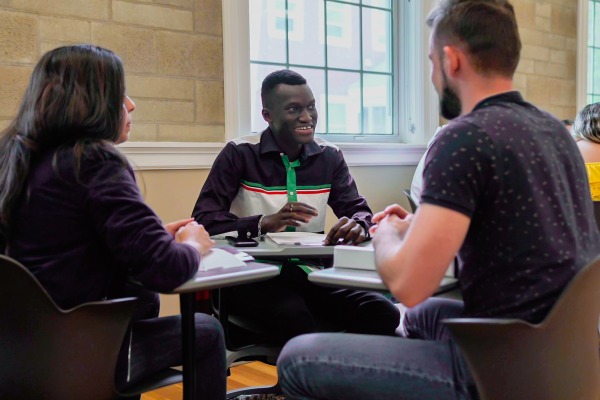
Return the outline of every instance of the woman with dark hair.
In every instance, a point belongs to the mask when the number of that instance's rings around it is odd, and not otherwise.
[[[124,73],[120,59],[111,51],[91,45],[59,47],[43,55],[35,68],[16,117],[0,138],[0,246],[7,255],[19,261],[33,273],[60,307],[67,309],[86,302],[115,297],[130,293],[129,281],[133,280],[145,286],[136,293],[146,298],[142,305],[151,309],[137,314],[125,339],[117,367],[116,382],[118,388],[124,388],[163,368],[181,364],[181,331],[180,316],[138,319],[157,316],[151,304],[156,296],[151,291],[170,291],[189,279],[197,270],[201,258],[214,244],[203,227],[190,219],[174,222],[163,227],[158,216],[143,202],[130,165],[113,145],[127,140],[135,104],[125,93]],[[223,399],[225,395],[226,366],[222,329],[216,318],[202,314],[196,314],[197,392],[202,399]]]
[[[590,185],[592,200],[596,201],[600,201],[600,103],[593,103],[585,106],[576,117],[572,127],[572,132],[573,136],[577,142],[577,145],[584,159]]]

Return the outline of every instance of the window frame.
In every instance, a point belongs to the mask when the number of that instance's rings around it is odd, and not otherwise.
[[[427,142],[439,125],[438,97],[430,80],[430,69],[428,57],[429,32],[424,19],[436,0],[424,0],[416,1],[404,0],[399,3],[403,17],[402,32],[395,33],[410,38],[407,46],[401,46],[394,54],[402,60],[397,81],[404,85],[394,91],[397,101],[395,112],[399,113],[396,124],[401,142],[369,142],[366,135],[353,142],[334,142],[344,153],[346,161],[349,166],[416,165],[425,151]],[[248,3],[237,0],[222,0],[224,77],[225,139],[224,143],[178,142],[126,142],[118,147],[131,161],[135,170],[170,169],[203,169],[211,167],[216,157],[226,142],[251,133],[250,102],[250,68]]]
[[[577,25],[577,55],[576,78],[576,101],[577,113],[587,104],[587,90],[588,43],[589,9],[589,0],[578,0]]]

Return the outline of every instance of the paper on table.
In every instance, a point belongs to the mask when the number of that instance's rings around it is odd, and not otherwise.
[[[326,236],[325,234],[314,233],[310,232],[279,232],[275,233],[268,233],[266,236],[277,244],[282,245],[307,245],[311,246],[322,245],[323,241],[325,240]]]
[[[234,255],[224,250],[216,248],[212,248],[209,253],[202,257],[199,269],[203,271],[207,271],[211,269],[218,268],[228,268],[241,267],[247,265],[239,259]]]

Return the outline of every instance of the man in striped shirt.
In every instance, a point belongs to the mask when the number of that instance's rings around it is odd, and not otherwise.
[[[336,146],[314,137],[318,115],[313,94],[303,77],[289,69],[272,72],[264,79],[261,91],[263,106],[262,114],[269,127],[259,135],[243,137],[228,143],[217,158],[195,205],[193,217],[206,228],[211,235],[231,231],[248,232],[253,238],[269,232],[292,231],[324,232],[326,209],[328,204],[339,219],[327,234],[326,244],[359,244],[368,237],[372,213],[365,199],[360,196],[341,152]],[[374,293],[321,287],[309,283],[304,272],[291,262],[286,262],[279,277],[270,281],[238,287],[231,290],[234,300],[230,311],[255,318],[278,340],[285,341],[294,336],[319,330],[315,318],[328,321],[327,326],[351,332],[393,335],[399,321],[399,314],[395,306],[382,295]]]

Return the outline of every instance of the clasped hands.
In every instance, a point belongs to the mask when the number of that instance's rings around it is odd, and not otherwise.
[[[372,221],[375,225],[372,226],[369,231],[371,236],[375,237],[377,232],[381,234],[390,234],[399,235],[401,239],[404,237],[414,216],[398,204],[388,205],[383,211],[374,214]]]
[[[215,241],[211,239],[208,233],[203,226],[199,224],[192,218],[185,219],[169,223],[164,225],[165,230],[175,238],[176,242],[181,243],[185,243],[195,248],[201,255],[205,255],[214,246]]]
[[[261,232],[280,232],[284,230],[286,226],[300,227],[302,223],[308,223],[313,217],[318,216],[318,210],[310,205],[299,202],[287,202],[277,213],[264,216],[261,228]],[[358,244],[362,242],[366,239],[366,233],[362,226],[352,219],[343,216],[331,229],[327,235],[323,243],[324,245],[347,244]]]

